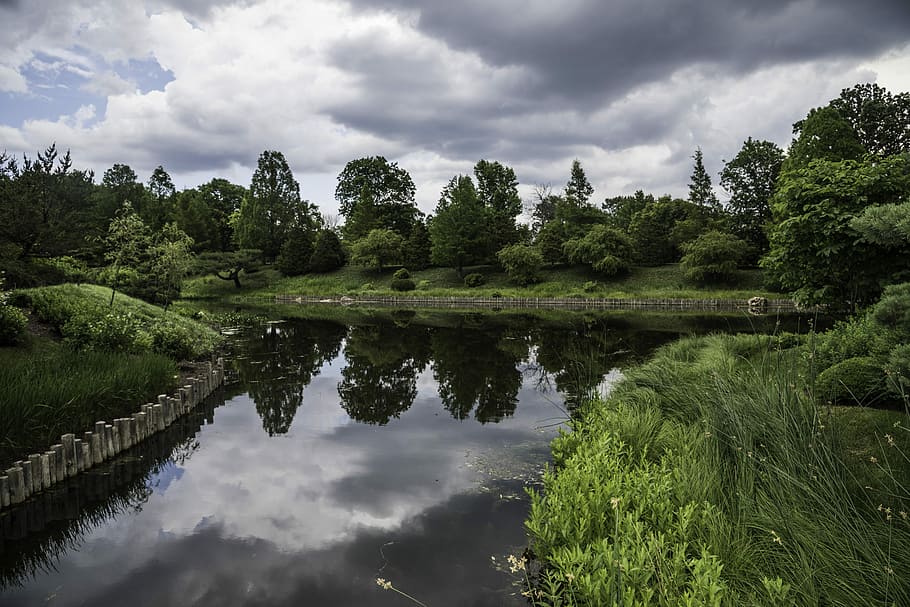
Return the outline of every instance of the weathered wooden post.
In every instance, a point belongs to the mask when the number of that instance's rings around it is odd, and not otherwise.
[[[122,451],[122,447],[120,433],[118,426],[112,424],[111,427],[112,438],[113,452],[114,457]]]
[[[92,451],[93,436],[94,436],[92,432],[84,432],[82,440],[83,443],[84,457],[83,456],[85,470],[89,469],[95,464],[93,450]]]
[[[85,471],[85,466],[83,458],[82,439],[74,439],[75,469],[74,474],[78,474]]]
[[[95,433],[100,439],[100,448],[102,461],[106,460],[108,457],[107,436],[106,429],[106,422],[102,421],[97,421],[95,424]],[[102,463],[96,460],[95,464]]]
[[[145,440],[148,436],[148,430],[147,413],[142,411],[133,415],[136,419],[137,429],[137,433],[140,439],[141,440]]]
[[[41,491],[45,488],[43,483],[41,469],[41,454],[32,454],[28,456],[32,474],[32,495]]]
[[[21,460],[16,462],[16,463],[20,468],[22,472],[23,485],[24,497],[27,498],[32,494],[32,484],[31,463],[26,460]]]
[[[60,481],[57,479],[56,452],[53,450],[49,450],[45,452],[48,461],[50,481],[51,485],[55,484]]]
[[[10,505],[9,484],[9,480],[8,476],[0,476],[0,508],[5,508]]]
[[[100,433],[96,431],[92,434],[91,441],[91,452],[93,465],[99,465],[104,461],[105,455],[103,435],[103,432]]]
[[[161,404],[157,404],[153,406],[153,410],[155,418],[156,427],[156,431],[163,431],[165,428],[164,412],[164,408]]]
[[[21,503],[25,500],[25,489],[22,468],[15,466],[6,470],[6,474],[9,480],[9,487],[10,501],[11,505],[15,505]]]
[[[54,460],[55,464],[57,482],[60,483],[67,479],[64,456],[64,449],[62,444],[55,444],[49,448],[55,452],[55,456]]]
[[[76,475],[75,452],[74,441],[75,437],[72,433],[61,435],[61,443],[63,446],[63,450],[65,466],[65,476],[68,478]]]
[[[114,442],[113,425],[105,423],[104,430],[104,436],[105,458],[109,459],[113,458],[115,454],[114,447]]]
[[[40,455],[42,485],[45,490],[49,488],[53,485],[51,473],[50,453],[46,452]]]
[[[178,390],[181,407],[182,414],[185,415],[189,412],[191,408],[189,398],[189,393],[188,386],[183,386]]]

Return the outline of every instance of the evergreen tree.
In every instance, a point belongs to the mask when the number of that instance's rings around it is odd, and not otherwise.
[[[589,182],[579,160],[575,159],[572,164],[571,171],[571,176],[565,188],[565,198],[570,201],[579,206],[587,205],[589,199],[593,193],[594,189]]]
[[[436,265],[454,267],[462,277],[464,266],[482,261],[488,254],[490,237],[485,222],[486,214],[470,176],[457,176],[452,179],[443,191],[435,215],[428,224],[432,243],[431,254],[431,261]]]
[[[334,231],[329,229],[322,229],[317,232],[313,253],[310,259],[309,266],[310,271],[318,273],[323,273],[332,271],[342,267],[346,261],[346,255],[340,240]]]
[[[430,255],[432,244],[429,231],[426,225],[423,221],[416,221],[413,227],[411,234],[405,242],[403,248],[403,261],[406,267],[415,270],[420,270],[429,267],[430,263]]]
[[[295,276],[303,274],[307,271],[315,249],[314,236],[312,231],[299,228],[294,228],[282,246],[280,255],[277,260],[277,265],[280,272],[287,276]]]
[[[693,157],[695,163],[689,186],[689,199],[692,203],[714,209],[719,209],[720,205],[712,187],[711,180],[703,164],[703,153],[698,147]]]

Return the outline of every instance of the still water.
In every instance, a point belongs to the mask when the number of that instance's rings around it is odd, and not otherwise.
[[[520,580],[504,566],[507,555],[521,553],[527,543],[523,528],[528,503],[524,487],[535,487],[549,458],[548,444],[580,398],[606,390],[618,371],[678,335],[713,330],[769,330],[775,321],[725,317],[647,318],[587,314],[555,316],[389,312],[352,319],[284,318],[232,332],[229,342],[232,382],[197,411],[111,465],[98,469],[1,517],[0,605],[295,605],[408,605],[409,601],[375,584],[380,576],[427,605],[522,605]]]

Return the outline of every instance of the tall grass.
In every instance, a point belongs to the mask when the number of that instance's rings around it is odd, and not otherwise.
[[[58,440],[62,433],[89,430],[96,420],[124,416],[135,411],[137,405],[176,385],[176,364],[163,355],[149,353],[127,354],[97,351],[75,352],[56,343],[35,340],[29,348],[0,348],[0,453],[0,462],[7,462],[38,449],[43,450]]]
[[[559,471],[546,474],[544,495],[532,495],[532,509],[527,524],[537,556],[544,564],[535,592],[540,604],[617,604],[698,605],[910,605],[910,522],[908,414],[816,408],[804,363],[794,352],[773,349],[770,338],[759,336],[713,336],[685,339],[662,349],[653,361],[629,373],[607,400],[589,405],[570,433],[555,440],[553,450]]]

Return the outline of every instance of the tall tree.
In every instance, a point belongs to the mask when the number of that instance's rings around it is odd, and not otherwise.
[[[105,171],[102,178],[101,187],[97,189],[94,198],[94,214],[99,223],[99,227],[105,229],[114,216],[122,207],[125,202],[129,202],[135,213],[142,217],[147,204],[149,193],[138,180],[136,173],[127,165],[117,163]]]
[[[843,89],[839,97],[831,101],[829,106],[837,111],[849,123],[860,142],[869,153],[882,157],[910,151],[910,93],[906,92],[892,94],[886,89],[874,83],[856,84],[848,89]]]
[[[755,140],[749,137],[735,157],[726,163],[720,175],[720,185],[730,193],[729,208],[732,224],[732,233],[750,244],[756,256],[763,254],[767,251],[768,243],[766,232],[766,225],[771,219],[770,201],[784,160],[784,152],[774,142]]]
[[[697,148],[692,158],[695,160],[694,165],[689,186],[689,199],[692,203],[714,209],[719,208],[719,203],[712,186],[710,177],[705,169],[703,161],[703,154],[700,148]]]
[[[491,162],[482,159],[474,166],[474,172],[477,182],[477,198],[486,211],[488,228],[490,239],[488,255],[492,255],[503,247],[519,240],[519,233],[516,226],[516,219],[522,209],[521,200],[517,190],[518,182],[513,169],[496,161]]]
[[[587,205],[589,199],[594,192],[594,188],[589,182],[579,160],[575,159],[572,163],[570,178],[565,188],[565,195],[566,199],[580,206]]]
[[[392,230],[407,239],[414,222],[419,215],[415,200],[416,189],[409,173],[394,162],[388,162],[382,155],[357,159],[349,162],[338,176],[335,196],[339,204],[339,211],[346,219],[344,231],[345,236],[356,238],[365,235],[370,229],[381,228]],[[357,207],[366,200],[374,206],[374,212],[357,214]],[[371,223],[366,228],[358,224],[367,219]]]
[[[319,219],[317,209],[307,201],[301,201],[298,184],[282,153],[275,151],[264,151],[260,156],[248,193],[241,205],[235,224],[235,232],[239,245],[244,248],[260,249],[267,258],[273,259],[279,254],[281,247],[290,231],[295,228],[316,229]]]
[[[351,262],[355,264],[374,268],[381,272],[385,266],[401,260],[404,241],[400,235],[393,231],[385,229],[374,229],[361,239],[351,245]]]
[[[151,241],[151,232],[127,200],[123,205],[109,225],[105,242],[106,249],[105,258],[109,263],[112,274],[111,284],[112,288],[110,303],[111,307],[114,301],[116,290],[120,285],[121,275],[124,270],[130,270],[137,271],[147,262],[148,248]]]
[[[467,265],[480,262],[487,256],[489,237],[484,221],[485,217],[485,210],[479,198],[472,179],[468,176],[461,175],[453,178],[443,190],[434,216],[428,224],[432,243],[431,258],[435,265],[455,267],[459,275],[463,275],[463,268]]]
[[[165,169],[159,165],[153,172],[148,181],[147,186],[150,195],[149,202],[142,215],[145,222],[154,230],[159,230],[167,222],[173,219],[176,190],[172,179]]]
[[[813,160],[839,161],[844,160],[859,160],[867,152],[849,122],[833,107],[813,108],[805,119],[794,124],[793,131],[796,136],[790,146],[788,155],[782,170],[800,169],[807,166]]]

